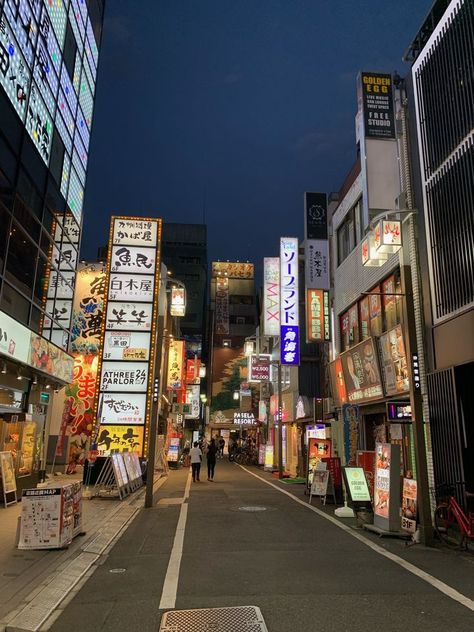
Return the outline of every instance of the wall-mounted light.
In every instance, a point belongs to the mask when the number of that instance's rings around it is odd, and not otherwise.
[[[37,385],[38,384],[38,380],[36,375],[35,375],[32,382],[33,385]]]
[[[231,341],[228,339],[224,339],[222,342],[222,346],[228,348],[231,346]]]
[[[207,396],[205,394],[201,394],[200,397],[201,400],[203,404],[207,402]]]
[[[7,372],[7,367],[5,362],[3,362],[1,372],[2,374],[6,374]]]
[[[21,373],[21,371],[19,368],[17,372],[17,378],[15,378],[19,381],[20,381],[24,378],[23,377]]]
[[[199,369],[199,377],[202,378],[206,377],[206,366],[201,364],[200,368]]]
[[[50,387],[51,387],[49,383],[48,382],[45,386],[46,389],[50,389]]]
[[[240,392],[237,390],[236,389],[233,393],[233,400],[239,400],[240,396]]]

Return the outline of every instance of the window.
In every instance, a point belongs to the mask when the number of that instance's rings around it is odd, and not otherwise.
[[[354,248],[356,243],[355,224],[355,211],[353,207],[347,214],[342,223],[337,230],[338,258],[338,265],[340,265],[347,257]]]
[[[238,304],[243,305],[253,305],[254,303],[254,297],[251,295],[230,295],[229,298],[229,303],[234,305]]]
[[[34,282],[37,254],[37,249],[30,240],[25,232],[14,222],[12,222],[6,262],[6,270],[5,275],[8,280],[27,296],[31,296]]]
[[[0,308],[13,318],[26,325],[28,325],[30,302],[20,294],[13,289],[8,283],[3,283],[2,296],[0,303]]]

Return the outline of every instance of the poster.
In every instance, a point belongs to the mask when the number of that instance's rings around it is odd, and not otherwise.
[[[172,437],[169,444],[167,458],[168,462],[177,462],[179,458],[180,439],[176,437]]]
[[[417,481],[413,479],[403,478],[402,499],[402,512],[401,525],[402,529],[411,533],[415,533],[417,522]]]
[[[377,443],[375,453],[376,460],[375,465],[374,498],[374,513],[383,518],[389,519],[390,499],[390,474],[391,452],[391,445],[387,443]]]
[[[186,307],[186,295],[184,287],[173,287],[171,290],[171,299],[170,312],[171,316],[181,317],[185,317]]]
[[[346,465],[354,465],[356,461],[356,453],[358,446],[359,433],[360,413],[358,405],[345,404],[342,406],[344,427],[344,444]]]
[[[14,467],[12,453],[9,451],[2,451],[0,454],[0,469],[1,481],[4,494],[8,494],[17,491]]]
[[[331,391],[335,407],[340,407],[347,402],[347,396],[346,392],[341,358],[339,356],[335,361],[331,362],[329,366],[331,382]]]
[[[331,456],[331,439],[324,439],[308,438],[308,452],[307,475],[307,484],[308,488],[311,487],[313,476],[313,472],[318,465],[318,464],[322,462],[323,458]]]
[[[383,394],[377,356],[373,341],[374,340],[370,338],[340,355],[341,359],[348,402],[353,403],[364,402],[382,398]]]
[[[387,395],[392,395],[409,392],[409,382],[407,361],[402,333],[400,324],[386,333],[379,337],[382,360],[382,372],[384,377],[385,391]]]
[[[314,470],[312,476],[311,491],[311,495],[322,496],[326,496],[329,479],[329,474],[330,474],[328,470]]]
[[[118,425],[100,425],[97,443],[98,449],[101,455],[108,456],[113,451],[117,451],[121,452],[126,451],[133,452],[141,455],[143,450],[144,426]]]

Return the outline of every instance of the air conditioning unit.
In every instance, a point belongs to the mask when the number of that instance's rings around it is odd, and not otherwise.
[[[323,401],[323,412],[325,415],[332,414],[334,411],[334,402],[332,398],[324,398]]]

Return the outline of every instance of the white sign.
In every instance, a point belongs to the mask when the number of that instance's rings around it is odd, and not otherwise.
[[[100,413],[100,424],[112,424],[116,425],[125,424],[145,424],[146,397],[146,393],[101,393]]]
[[[288,238],[282,237],[280,241],[280,290],[281,304],[280,325],[290,325],[299,326],[298,285],[298,238]]]
[[[149,303],[133,303],[115,302],[109,301],[107,307],[106,330],[151,331],[152,315],[153,304]]]
[[[280,261],[277,256],[272,258],[264,258],[264,335],[269,336],[280,336]]]
[[[234,413],[234,418],[233,420],[234,424],[245,425],[257,425],[257,420],[256,422],[255,416],[253,412],[245,412],[239,411]]]
[[[195,419],[199,418],[200,406],[200,385],[191,385],[186,386],[186,404],[191,405],[191,411],[189,414],[185,414],[185,419]]]
[[[31,334],[30,330],[25,327],[3,312],[0,311],[0,353],[14,359],[27,364],[29,355]]]
[[[305,281],[307,289],[323,289],[330,290],[329,267],[329,249],[328,240],[306,240],[305,245]]]
[[[171,301],[170,312],[171,316],[184,317],[186,310],[186,297],[185,288],[179,287],[171,289]]]
[[[103,356],[104,360],[141,360],[146,361],[149,359],[150,333],[140,332],[135,332],[105,331]]]
[[[47,297],[50,298],[72,299],[74,290],[75,280],[75,272],[63,272],[60,274],[57,272],[52,272],[50,275]]]
[[[131,274],[111,274],[110,279],[108,299],[114,301],[119,301],[136,300],[153,302],[154,276],[139,276]]]
[[[100,391],[111,392],[146,392],[147,388],[148,372],[148,363],[144,362],[135,362],[125,363],[104,361],[102,365]]]
[[[50,328],[55,326],[51,319],[52,319],[61,324],[67,329],[68,329],[70,325],[72,306],[72,301],[70,300],[59,299],[55,301],[49,298],[46,302],[46,312],[43,325],[44,328]]]
[[[157,221],[123,218],[121,219],[116,219],[114,225],[112,243],[115,245],[136,245],[140,246],[144,245],[155,246],[157,237]]]
[[[112,251],[110,266],[111,273],[118,273],[116,272],[127,273],[154,274],[156,262],[156,252],[155,248],[127,246],[113,246]]]

